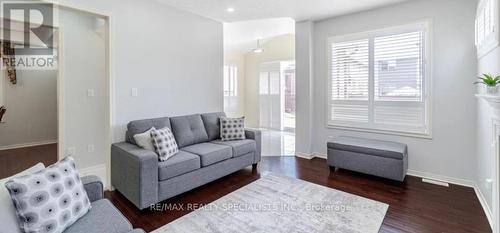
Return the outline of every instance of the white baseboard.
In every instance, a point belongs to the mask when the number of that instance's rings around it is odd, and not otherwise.
[[[312,154],[309,154],[300,152],[296,152],[295,156],[301,158],[310,160],[311,158],[312,160]]]
[[[34,142],[28,143],[16,144],[4,146],[0,146],[0,150],[6,150],[22,148],[29,147],[45,145],[58,143],[57,142],[57,140],[46,140],[44,141]]]
[[[327,159],[327,155],[325,154],[314,152],[313,154],[313,158],[316,158]]]
[[[108,185],[106,182],[107,173],[106,172],[106,165],[104,164],[101,164],[97,165],[85,168],[78,168],[78,170],[81,176],[95,175],[99,177],[103,183],[104,188],[107,189],[108,189]]]
[[[314,153],[310,154],[301,152],[296,152],[296,157],[302,158],[310,160],[314,158],[319,158],[326,159],[328,155],[319,153]]]
[[[492,229],[494,229],[493,216],[492,211],[487,202],[484,196],[479,187],[479,186],[476,185],[474,188],[475,192],[484,211],[490,225]]]
[[[407,173],[407,175],[415,176],[421,178],[434,180],[438,181],[457,185],[474,188],[477,184],[473,181],[464,179],[450,177],[426,172],[417,171],[409,169]]]

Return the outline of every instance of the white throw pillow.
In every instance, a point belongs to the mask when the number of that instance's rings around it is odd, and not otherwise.
[[[25,232],[40,232],[61,233],[68,227],[87,213],[91,207],[88,197],[72,157],[68,156],[55,164],[35,173],[23,176],[13,178],[12,180],[7,181],[5,185],[9,191],[14,204],[19,221],[20,228]]]
[[[222,141],[241,140],[246,139],[244,127],[244,123],[245,117],[237,118],[231,118],[221,117],[220,120],[220,131],[221,139]]]
[[[18,233],[22,233],[21,228],[20,230],[18,218],[16,214],[16,210],[13,203],[11,198],[9,192],[5,186],[5,183],[9,180],[13,179],[13,178],[37,172],[43,170],[45,167],[43,163],[38,163],[38,164],[11,177],[0,180],[0,219],[2,223],[1,232]]]
[[[178,153],[178,146],[175,139],[173,134],[170,129],[168,127],[158,130],[152,130],[151,132],[151,136],[153,140],[153,145],[157,154],[158,154],[159,158],[160,161],[164,161],[168,159],[177,153]]]
[[[138,146],[144,149],[152,151],[155,151],[155,147],[154,149],[152,138],[151,135],[151,131],[156,129],[153,126],[152,128],[145,132],[144,133],[136,134],[133,136],[135,141]]]

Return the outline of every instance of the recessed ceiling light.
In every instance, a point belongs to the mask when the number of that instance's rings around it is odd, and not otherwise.
[[[235,11],[235,9],[231,7],[229,7],[228,9],[227,7],[227,12],[230,12],[231,13]]]

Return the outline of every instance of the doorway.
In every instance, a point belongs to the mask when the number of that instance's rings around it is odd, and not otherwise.
[[[260,64],[259,79],[259,98],[260,120],[260,127],[263,131],[263,155],[268,156],[294,156],[295,152],[295,61],[276,61],[274,62],[268,62]]]

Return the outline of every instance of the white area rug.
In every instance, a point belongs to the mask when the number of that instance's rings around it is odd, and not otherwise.
[[[296,232],[319,233],[333,232],[346,233],[377,233],[380,228],[388,208],[386,204],[297,179],[270,174],[252,183],[174,221],[158,229],[153,233],[196,233],[205,232],[230,233],[234,232],[243,233],[265,232],[270,233],[291,233]]]

